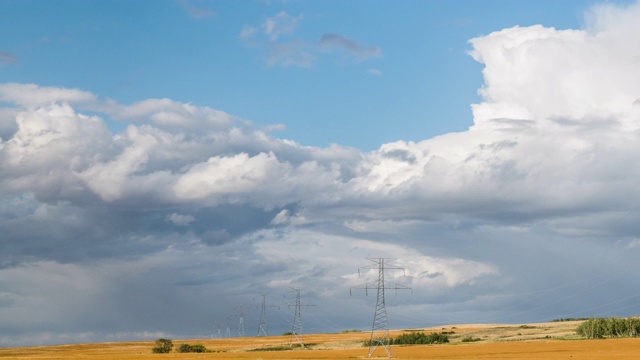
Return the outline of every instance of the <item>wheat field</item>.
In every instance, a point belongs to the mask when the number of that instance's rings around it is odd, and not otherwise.
[[[412,329],[428,332],[449,332],[450,344],[432,345],[391,346],[393,358],[405,359],[552,359],[637,359],[640,353],[640,338],[589,340],[579,339],[575,334],[575,328],[581,322],[552,322],[546,323],[511,325],[495,324],[455,325],[434,328]],[[176,359],[354,359],[367,358],[368,350],[362,343],[370,337],[368,332],[347,332],[336,334],[310,334],[304,336],[306,349],[281,350],[289,346],[290,336],[249,337],[222,339],[173,339],[174,351],[168,354],[154,354],[150,351],[154,345],[154,341],[82,344],[10,348],[0,348],[0,359]],[[201,344],[213,352],[203,353],[176,353],[174,348],[182,343]],[[386,353],[378,348],[371,358],[384,358]],[[391,336],[396,336],[407,330],[391,331]],[[474,342],[462,342],[466,338],[474,338]]]

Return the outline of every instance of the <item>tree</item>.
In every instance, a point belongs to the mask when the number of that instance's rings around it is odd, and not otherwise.
[[[172,340],[161,338],[155,341],[156,346],[152,350],[153,353],[168,353],[172,350],[173,346]]]

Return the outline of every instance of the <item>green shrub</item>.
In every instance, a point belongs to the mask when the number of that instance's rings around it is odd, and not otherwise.
[[[287,351],[292,350],[292,347],[287,345],[282,345],[280,346],[271,346],[259,348],[249,350],[247,351],[253,352],[272,351]]]
[[[608,318],[597,318],[591,317],[582,323],[577,327],[576,332],[579,335],[589,339],[597,339],[607,337],[636,337],[640,336],[640,319],[631,317],[627,318],[620,318],[616,317]]]
[[[480,341],[483,339],[479,338],[474,338],[470,336],[464,338],[460,341],[465,342],[473,342]]]
[[[203,353],[208,352],[204,345],[198,344],[194,345],[184,344],[180,344],[178,348],[177,347],[177,352],[182,353]]]
[[[172,350],[173,346],[172,340],[160,338],[155,343],[156,347],[152,348],[152,352],[155,353],[168,353]]]
[[[448,343],[449,341],[447,334],[443,333],[432,333],[428,335],[423,332],[412,331],[407,333],[402,334],[394,338],[390,338],[390,342],[389,345],[403,345],[426,344],[435,344]],[[371,340],[368,340],[363,343],[365,347],[371,346]]]
[[[403,334],[393,339],[392,344],[400,345],[421,344],[428,344],[447,343],[449,342],[447,334],[441,333],[432,333],[428,335],[422,332],[412,331],[413,332]]]

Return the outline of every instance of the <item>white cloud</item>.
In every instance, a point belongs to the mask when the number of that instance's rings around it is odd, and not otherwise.
[[[634,103],[640,94],[639,75],[636,70],[640,47],[625,41],[631,32],[625,30],[624,25],[610,24],[608,28],[596,33],[585,30],[557,30],[540,26],[516,27],[495,32],[487,36],[470,40],[474,48],[472,54],[475,59],[485,64],[483,72],[486,84],[480,93],[486,101],[473,107],[475,127],[498,126],[496,120],[505,119],[534,121],[536,127],[549,126],[557,119],[572,119],[578,124],[583,124],[587,121],[600,120],[625,128],[637,127],[638,113]]]
[[[270,179],[281,177],[282,172],[280,164],[274,154],[268,154],[262,153],[250,158],[245,152],[231,157],[212,157],[205,163],[196,164],[178,180],[173,189],[178,198],[188,200],[210,197],[218,195],[226,195],[230,196],[254,191],[257,187],[259,188]]]
[[[17,104],[24,107],[35,107],[47,105],[53,103],[65,102],[68,103],[92,103],[96,101],[96,97],[91,93],[75,89],[69,89],[54,87],[41,87],[34,84],[0,83],[0,100]]]
[[[210,18],[216,15],[214,10],[208,7],[201,6],[195,5],[192,1],[186,0],[181,0],[180,2],[181,4],[187,12],[190,17],[196,19]]]
[[[197,130],[208,130],[225,129],[232,125],[238,119],[224,112],[209,108],[176,102],[169,99],[149,99],[126,106],[110,103],[105,103],[100,109],[111,115],[114,119],[124,121],[139,121],[152,124],[164,129]]]
[[[175,225],[182,226],[186,226],[193,222],[195,219],[192,215],[186,214],[188,215],[173,213],[169,215],[168,215],[166,219],[169,223],[170,222]]]
[[[256,29],[254,27],[247,25],[245,25],[241,31],[239,35],[239,38],[243,40],[248,40],[256,33]]]
[[[287,209],[283,209],[271,220],[270,224],[275,225],[280,225],[288,223],[290,220],[290,215],[288,210]]]
[[[270,41],[276,41],[280,36],[285,35],[290,35],[294,33],[296,28],[298,24],[303,18],[302,14],[296,17],[294,17],[283,11],[273,16],[268,18],[264,21],[263,28],[265,34],[266,34]]]

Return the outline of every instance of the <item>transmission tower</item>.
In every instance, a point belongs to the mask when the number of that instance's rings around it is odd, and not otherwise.
[[[267,325],[267,313],[266,298],[267,294],[265,293],[260,294],[263,298],[261,306],[261,313],[257,336],[261,336],[261,334],[264,336],[268,336]],[[277,305],[272,305],[268,307],[276,307],[281,308]]]
[[[261,334],[264,336],[268,336],[267,328],[266,307],[266,298],[267,294],[261,294],[263,298],[261,306],[261,312],[257,336],[261,336]]]
[[[391,264],[396,259],[382,258],[373,259],[367,258],[375,264],[364,267],[358,269],[359,275],[361,269],[378,269],[378,280],[353,287],[352,289],[364,289],[367,296],[369,289],[377,289],[377,299],[369,344],[369,348],[368,357],[371,357],[378,347],[382,347],[385,351],[388,357],[392,357],[390,346],[389,328],[388,323],[385,298],[385,289],[400,290],[409,290],[412,288],[395,283],[389,284],[385,284],[384,276],[385,268],[388,269],[404,270],[405,269]]]
[[[292,289],[296,292],[295,309],[294,315],[293,326],[290,342],[290,347],[293,347],[294,342],[299,344],[303,349],[304,347],[303,336],[301,314],[301,306],[302,306],[300,297],[301,287],[297,287]],[[316,306],[313,304],[304,304],[304,306]],[[291,307],[291,304],[288,305]]]
[[[239,318],[238,333],[238,337],[244,337],[244,320],[243,305],[240,305],[239,310]]]
[[[226,320],[225,319],[226,332],[226,336],[227,338],[231,338],[230,320],[228,316]]]

